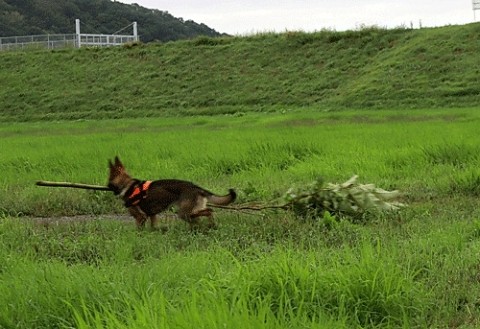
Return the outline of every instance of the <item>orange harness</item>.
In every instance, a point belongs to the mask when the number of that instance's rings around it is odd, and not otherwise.
[[[135,184],[130,188],[131,192],[127,192],[128,198],[125,202],[125,206],[128,207],[135,206],[139,204],[142,200],[146,198],[148,189],[149,189],[151,182],[152,181],[142,181],[144,182],[139,181],[139,182]]]

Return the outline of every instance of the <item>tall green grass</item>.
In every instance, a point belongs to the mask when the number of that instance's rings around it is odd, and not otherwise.
[[[269,216],[263,219],[225,215],[221,217],[222,229],[215,232],[193,235],[175,225],[166,233],[137,233],[132,225],[116,221],[72,222],[46,226],[34,221],[2,220],[0,225],[1,261],[0,301],[4,306],[0,312],[0,326],[4,328],[69,328],[133,328],[222,327],[246,326],[268,328],[312,327],[325,328],[393,328],[404,327],[419,328],[479,323],[480,315],[476,307],[480,293],[476,271],[480,237],[478,220],[452,220],[447,213],[426,217],[423,209],[406,212],[408,222],[383,220],[364,226],[343,222],[332,230],[326,230],[314,223],[300,223],[289,217]],[[435,212],[435,205],[428,210]]]
[[[479,114],[477,110],[457,110],[453,113],[446,110],[396,112],[388,111],[329,113],[309,113],[300,110],[282,114],[253,114],[233,116],[36,123],[0,126],[1,169],[0,273],[0,328],[163,328],[194,327],[331,328],[400,328],[475,327],[480,324],[478,266],[480,215],[478,195],[478,161],[476,140]],[[107,160],[119,154],[132,176],[150,179],[171,177],[192,180],[220,194],[230,187],[238,189],[239,202],[254,201],[267,202],[280,197],[291,186],[306,184],[321,175],[326,181],[340,182],[357,173],[363,182],[402,190],[408,207],[395,214],[368,214],[363,222],[354,224],[342,219],[334,225],[300,219],[288,212],[243,213],[217,210],[218,230],[191,233],[183,222],[164,217],[165,232],[137,232],[131,219],[123,220],[124,206],[109,193],[39,187],[33,185],[37,179],[106,184]],[[85,214],[82,218],[57,217]]]
[[[380,111],[359,115],[354,112],[341,114],[295,112],[283,114],[254,114],[241,117],[227,116],[147,120],[141,119],[28,124],[4,125],[0,128],[2,155],[0,169],[3,173],[0,183],[4,195],[0,200],[0,211],[6,214],[39,216],[101,213],[122,211],[120,206],[110,193],[34,187],[35,180],[69,181],[105,185],[107,177],[107,161],[117,155],[123,160],[128,170],[135,178],[154,179],[174,177],[194,181],[218,193],[223,193],[229,186],[237,188],[242,201],[267,201],[282,196],[288,188],[308,183],[322,176],[326,181],[341,182],[358,173],[362,182],[373,182],[384,188],[404,190],[413,198],[421,197],[426,192],[445,195],[456,190],[475,190],[478,173],[478,147],[475,143],[478,115],[475,110],[457,110],[455,117],[448,110],[437,110],[426,114],[414,110],[400,116],[394,112]]]

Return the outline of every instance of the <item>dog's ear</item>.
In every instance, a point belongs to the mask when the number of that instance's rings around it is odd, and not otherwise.
[[[114,167],[114,165],[110,159],[109,158],[108,164],[110,169],[113,169]]]
[[[118,156],[116,156],[115,159],[115,166],[118,167],[122,167],[122,168],[124,167]]]

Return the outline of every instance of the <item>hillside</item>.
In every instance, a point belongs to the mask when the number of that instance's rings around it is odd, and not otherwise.
[[[298,107],[307,107],[318,110],[385,108],[475,107],[480,103],[480,24],[415,30],[405,29],[387,30],[371,28],[358,31],[305,33],[264,34],[247,37],[198,38],[194,40],[134,45],[105,49],[69,49],[48,51],[12,52],[0,53],[0,107],[2,120],[105,118],[255,111],[286,110]]]
[[[144,43],[156,40],[167,41],[189,38],[201,35],[210,36],[219,36],[219,33],[205,25],[175,17],[164,11],[148,9],[135,4],[129,5],[109,0],[0,0],[0,37],[45,34],[75,34],[75,19],[80,19],[82,23],[82,33],[98,33],[111,34],[129,25],[134,21],[138,22],[140,38]]]

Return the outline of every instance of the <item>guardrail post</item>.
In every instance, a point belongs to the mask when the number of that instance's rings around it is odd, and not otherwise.
[[[137,21],[133,22],[133,29],[134,41],[138,41],[138,37],[137,22],[135,22]]]
[[[77,48],[80,48],[81,46],[81,42],[80,25],[80,20],[78,19],[75,20],[76,26],[76,32],[77,44]]]

